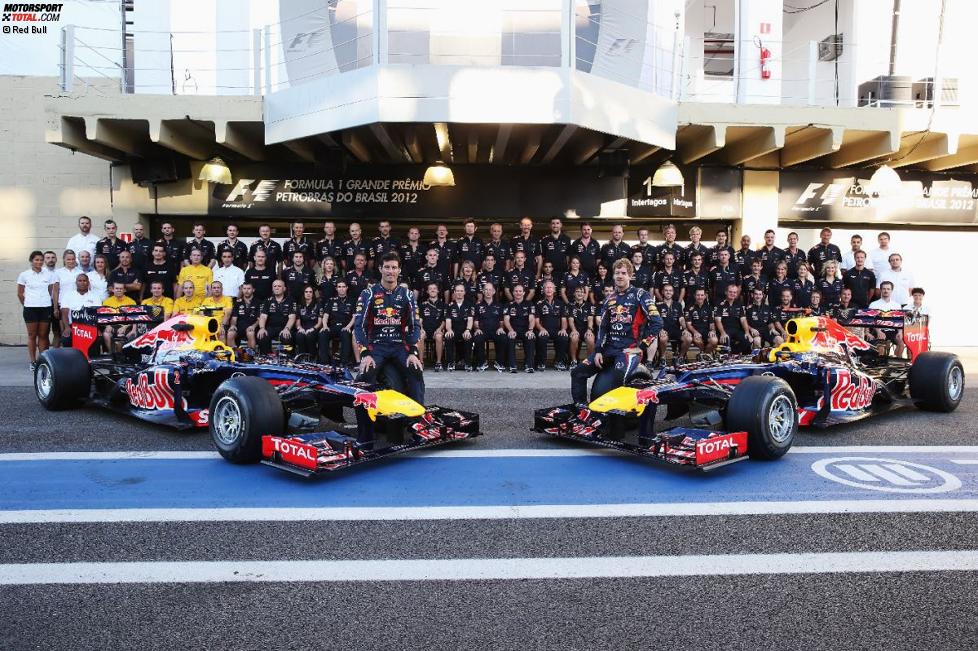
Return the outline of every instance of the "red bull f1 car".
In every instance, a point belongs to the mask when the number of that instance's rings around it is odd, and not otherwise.
[[[33,380],[37,398],[47,410],[65,409],[92,403],[151,422],[181,429],[208,428],[219,453],[231,463],[262,463],[307,477],[346,468],[399,453],[468,439],[479,435],[479,415],[432,405],[425,407],[398,392],[355,381],[348,371],[340,367],[290,360],[278,354],[254,357],[247,351],[229,348],[217,339],[218,320],[206,313],[174,316],[163,323],[158,309],[149,305],[119,308],[88,308],[72,313],[71,348],[49,349],[40,355]],[[143,332],[132,339],[115,341],[115,351],[104,352],[100,327],[139,326]],[[345,427],[344,408],[351,408],[355,423]],[[341,425],[324,430],[323,420]]]
[[[899,407],[912,406],[935,412],[952,412],[962,400],[965,378],[961,361],[950,353],[930,351],[927,319],[902,311],[854,310],[838,321],[828,317],[801,317],[786,323],[787,341],[779,347],[756,350],[752,355],[731,356],[668,367],[653,373],[638,363],[637,353],[630,358],[624,385],[601,396],[593,396],[590,405],[565,405],[536,411],[533,430],[560,438],[610,447],[672,464],[708,470],[748,458],[777,459],[788,451],[799,426],[823,427],[852,422]],[[911,358],[894,358],[856,333],[861,330],[899,332]],[[676,427],[656,432],[656,412],[665,406],[667,421],[688,415],[695,427]]]

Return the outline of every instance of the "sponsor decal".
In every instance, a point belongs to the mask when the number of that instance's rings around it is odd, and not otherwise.
[[[209,424],[209,409],[202,409],[200,410],[188,412],[188,415],[197,427],[207,427]]]
[[[72,324],[72,334],[76,339],[87,342],[95,342],[96,334],[92,327],[78,324]]]
[[[153,371],[140,372],[136,377],[135,381],[131,378],[127,378],[125,388],[131,404],[138,408],[152,410],[173,409],[175,405],[174,391],[170,384],[167,369],[157,369]],[[184,399],[182,407],[186,410],[186,403]]]
[[[368,409],[372,409],[376,410],[378,406],[378,397],[376,393],[366,392],[357,394],[354,397],[353,407],[361,406],[361,405]]]
[[[316,469],[317,465],[318,451],[315,446],[297,441],[274,436],[263,436],[263,457],[270,458],[277,452],[284,462],[311,469]]]
[[[871,378],[857,373],[853,378],[853,372],[848,369],[837,369],[831,389],[830,407],[832,411],[857,411],[862,410],[870,406],[876,391],[875,383]]]
[[[636,400],[638,404],[658,403],[659,401],[656,389],[642,389],[637,392],[636,396]]]
[[[735,432],[727,434],[716,434],[696,442],[695,453],[695,464],[700,465],[732,457],[743,456],[747,450],[747,432]]]
[[[158,342],[164,342],[164,347],[169,348],[184,343],[190,342],[194,339],[188,331],[177,331],[161,326],[149,331],[132,341],[126,346],[136,348],[140,348],[154,345]]]

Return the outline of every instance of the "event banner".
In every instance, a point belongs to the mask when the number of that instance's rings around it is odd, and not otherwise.
[[[782,171],[780,175],[781,186],[779,198],[781,220],[790,221],[878,223],[918,225],[969,225],[978,223],[978,175],[966,174],[947,176],[923,172],[898,171],[902,181],[900,189],[881,196],[870,187],[870,170],[836,170],[832,171]]]
[[[652,185],[654,174],[657,166],[637,166],[630,169],[628,186],[627,215],[631,217],[662,217],[722,219],[737,218],[740,214],[742,175],[740,169],[725,167],[694,167],[679,165],[685,184],[677,187],[656,187]]]
[[[622,179],[615,176],[600,177],[598,168],[543,169],[513,169],[500,166],[460,165],[452,167],[456,185],[452,187],[428,187],[423,182],[426,165],[350,167],[343,171],[300,166],[233,165],[233,184],[212,184],[207,214],[245,219],[272,216],[305,216],[373,219],[384,218],[455,219],[459,217],[513,219],[526,215],[559,215],[571,207],[584,216],[599,215],[602,203],[621,199]]]

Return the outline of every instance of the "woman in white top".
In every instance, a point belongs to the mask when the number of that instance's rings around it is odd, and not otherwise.
[[[108,272],[108,262],[106,256],[102,254],[97,254],[94,259],[93,267],[93,271],[88,274],[90,289],[98,298],[100,302],[108,297],[108,282],[107,278]]]
[[[17,277],[17,296],[23,307],[23,317],[26,324],[28,339],[28,350],[33,372],[37,354],[47,349],[49,344],[48,340],[51,320],[53,315],[53,307],[57,302],[58,283],[56,274],[44,268],[44,254],[40,251],[32,251],[29,257],[31,267]]]

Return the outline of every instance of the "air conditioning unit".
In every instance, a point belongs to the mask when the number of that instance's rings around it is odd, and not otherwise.
[[[933,105],[935,81],[933,77],[927,77],[914,82],[913,87],[913,94],[915,105],[920,108],[929,108]],[[960,106],[957,78],[946,77],[941,80],[940,106]]]
[[[837,60],[841,55],[843,51],[843,34],[831,34],[819,42],[818,47],[818,60],[825,62]]]
[[[913,82],[909,76],[897,75],[882,75],[859,85],[858,92],[858,106],[877,107],[893,107],[904,106],[911,107],[915,106],[913,95]]]

